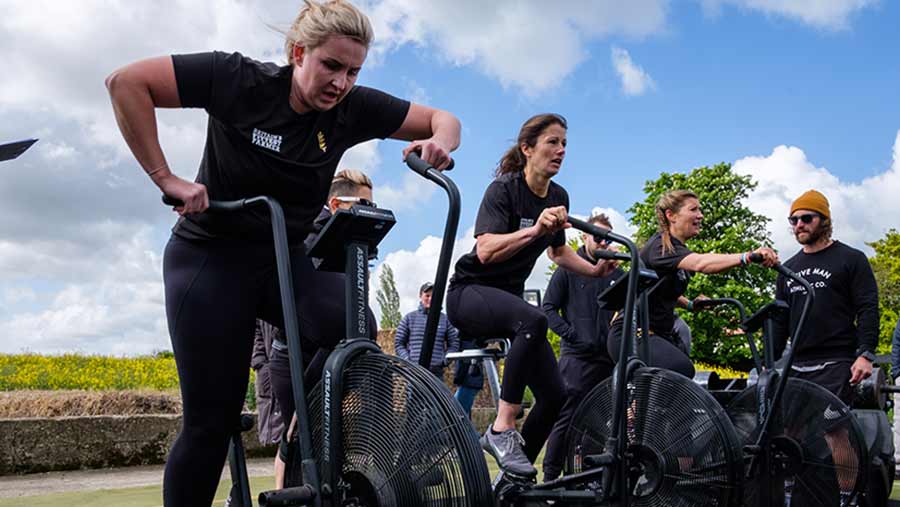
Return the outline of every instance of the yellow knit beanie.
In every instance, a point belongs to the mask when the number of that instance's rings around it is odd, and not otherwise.
[[[826,197],[821,193],[815,190],[809,190],[804,193],[793,202],[790,209],[790,213],[792,216],[794,212],[799,209],[814,211],[826,218],[830,218],[830,212],[829,203]]]

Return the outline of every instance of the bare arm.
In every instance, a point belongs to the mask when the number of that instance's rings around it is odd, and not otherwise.
[[[404,159],[411,151],[421,151],[421,157],[438,169],[445,169],[450,161],[449,153],[458,148],[460,141],[461,124],[457,118],[449,112],[413,103],[410,107],[406,117],[398,130],[390,138],[412,141],[403,151]]]
[[[109,93],[118,126],[126,142],[137,160],[146,172],[150,172],[166,164],[159,141],[155,111],[155,107],[181,107],[171,56],[165,56],[140,61],[116,70],[106,78],[105,83]],[[169,170],[164,169],[151,176],[155,181]]]
[[[553,262],[564,268],[583,276],[604,276],[610,273],[614,268],[618,264],[614,261],[599,260],[596,264],[592,264],[579,256],[574,250],[567,245],[547,248],[548,255]]]
[[[710,274],[720,273],[729,269],[742,265],[742,254],[696,253],[691,253],[679,262],[678,268],[689,271]],[[777,254],[772,249],[763,247],[748,253],[756,253],[761,255],[763,259],[761,263],[767,267],[771,267],[779,262]]]
[[[501,234],[486,233],[479,235],[476,239],[476,253],[481,263],[486,264],[501,262],[510,258],[523,248],[529,244],[535,239],[541,235],[539,229],[536,225],[525,229],[521,229],[513,233]]]
[[[562,229],[570,227],[567,221],[567,212],[564,206],[555,206],[557,207],[546,208],[542,211],[535,224],[530,227],[510,233],[483,233],[476,238],[476,253],[481,264],[489,264],[503,261],[511,257],[535,239],[545,234],[553,234]]]
[[[181,107],[172,59],[169,55],[139,61],[116,70],[107,77],[105,83],[109,93],[118,126],[125,140],[138,162],[162,191],[185,202],[185,207],[179,211],[186,213],[204,210],[208,205],[205,186],[184,181],[171,173],[159,142],[155,108],[160,107],[172,108]]]
[[[708,274],[713,274],[722,272],[741,265],[741,254],[693,253],[688,255],[678,264],[678,268],[693,272],[698,272]]]

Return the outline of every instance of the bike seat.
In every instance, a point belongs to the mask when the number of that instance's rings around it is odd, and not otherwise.
[[[510,340],[506,338],[477,338],[470,340],[484,347],[482,348],[466,349],[459,352],[448,353],[445,358],[449,361],[454,360],[492,359],[496,362],[507,356],[510,345]],[[492,347],[495,343],[498,347]]]

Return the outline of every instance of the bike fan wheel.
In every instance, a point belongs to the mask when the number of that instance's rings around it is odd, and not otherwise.
[[[694,506],[698,505],[725,506],[738,504],[742,474],[742,460],[739,443],[731,423],[721,406],[704,390],[689,379],[671,371],[654,368],[638,368],[627,384],[626,403],[627,447],[631,504],[638,506]],[[567,474],[586,471],[582,463],[604,452],[611,430],[613,399],[612,380],[608,379],[593,389],[576,410],[567,433]]]
[[[344,393],[341,408],[343,438],[342,495],[350,504],[372,506],[465,506],[488,505],[493,501],[489,473],[476,435],[466,415],[445,386],[429,371],[389,355],[373,353],[359,356],[344,369]],[[310,412],[314,450],[320,455],[323,443],[322,427],[322,390],[319,384],[310,397]]]
[[[863,435],[854,417],[840,399],[822,387],[802,379],[789,378],[775,413],[776,418],[771,428],[769,454],[772,464],[768,481],[764,480],[758,466],[748,470],[744,502],[744,506],[783,505],[785,496],[789,494],[791,507],[808,506],[842,505],[842,499],[851,499],[863,489],[867,456]],[[762,422],[758,420],[759,389],[752,385],[743,391],[729,404],[727,411],[742,442],[747,445],[756,443]]]

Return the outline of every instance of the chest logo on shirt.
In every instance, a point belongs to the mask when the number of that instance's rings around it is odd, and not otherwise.
[[[797,272],[799,275],[809,282],[813,289],[825,289],[828,285],[828,281],[832,278],[832,274],[828,269],[818,268],[807,268]],[[805,293],[805,289],[799,284],[795,283],[795,281],[791,279],[786,279],[786,285],[791,295],[796,292],[801,292]]]
[[[535,220],[530,218],[521,218],[520,221],[519,229],[525,229],[533,226],[535,222]]]
[[[325,136],[323,132],[322,131],[318,131],[317,136],[318,144],[319,148],[323,153],[327,151],[327,146]]]
[[[282,136],[267,133],[256,128],[254,128],[252,134],[252,144],[280,153],[280,149],[282,141]]]

